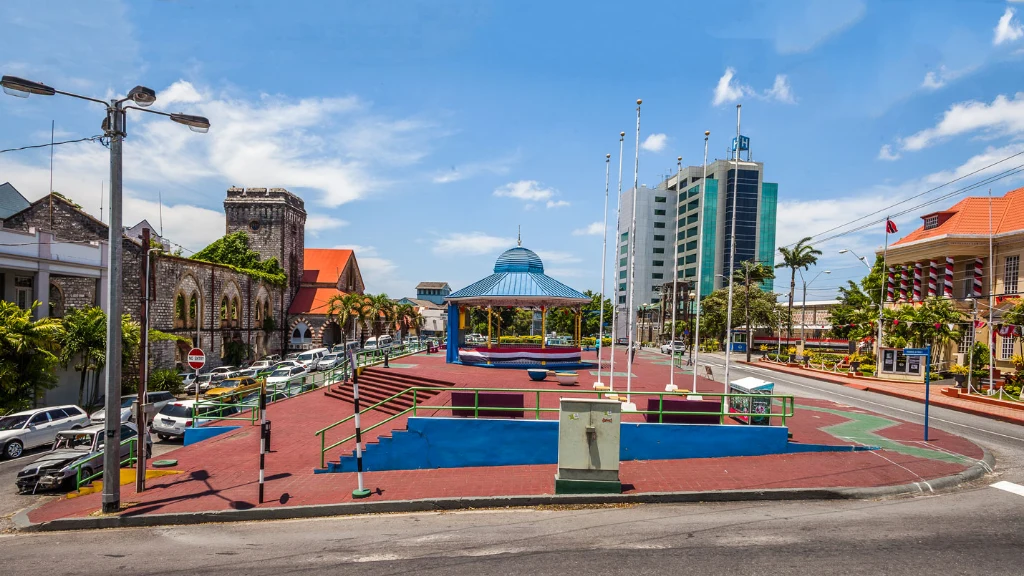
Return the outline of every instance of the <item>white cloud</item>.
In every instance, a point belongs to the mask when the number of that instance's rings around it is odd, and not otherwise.
[[[347,226],[350,222],[329,216],[323,215],[308,215],[306,221],[305,227],[306,231],[316,234],[322,231],[328,231]]]
[[[176,245],[181,245],[187,249],[193,251],[203,248],[222,236],[226,230],[225,215],[221,212],[187,204],[163,204],[162,209],[162,225],[164,237]],[[161,208],[158,203],[126,195],[123,199],[122,209],[123,225],[131,226],[147,218],[159,231],[161,224]],[[105,221],[109,221],[108,214],[104,214]]]
[[[1015,12],[1014,8],[1007,7],[1003,15],[999,20],[997,25],[994,30],[993,45],[999,45],[1009,42],[1013,42],[1024,36],[1024,27],[1014,18]]]
[[[949,70],[945,65],[941,65],[937,71],[928,71],[925,76],[922,82],[921,87],[927,90],[936,90],[943,87],[950,82],[962,77],[975,70],[978,66],[971,66],[958,70]]]
[[[604,224],[601,222],[594,222],[583,228],[573,230],[572,235],[576,236],[595,235],[602,235],[604,232]]]
[[[577,263],[582,262],[582,259],[569,252],[561,251],[552,251],[536,250],[535,252],[547,266],[548,263],[562,264]]]
[[[790,10],[779,10],[773,3],[766,3],[761,9],[768,12],[761,17],[748,15],[750,25],[760,29],[765,28],[768,23],[775,19],[775,46],[777,51],[782,54],[809,52],[829,39],[840,34],[860,21],[866,12],[865,3],[861,0],[831,0],[824,2],[811,0],[803,2],[789,2],[785,5]]]
[[[491,236],[483,232],[474,231],[466,233],[448,233],[435,241],[432,250],[436,254],[454,257],[470,255],[482,255],[492,253],[510,248],[516,245],[516,238]]]
[[[1003,95],[997,96],[991,104],[975,101],[962,102],[953,105],[945,112],[940,122],[935,126],[918,132],[901,140],[902,149],[906,151],[919,151],[947,138],[981,130],[989,135],[1024,134],[1024,91],[1010,99]]]
[[[508,173],[512,164],[518,162],[520,154],[516,153],[507,157],[491,161],[466,163],[458,166],[454,165],[447,170],[439,171],[432,177],[432,181],[437,184],[449,183],[463,180],[475,177],[484,174],[504,175]]]
[[[720,78],[717,84],[714,92],[713,105],[715,106],[736,101],[742,98],[747,87],[738,84],[734,85],[732,81],[735,75],[735,70],[729,66]]]
[[[570,202],[563,200],[558,200],[556,201],[550,200],[546,202],[546,207],[550,209],[551,208],[567,207],[570,206]]]
[[[767,98],[786,103],[793,104],[795,101],[786,75],[780,75],[776,75],[774,83],[771,89],[767,90],[765,94]]]
[[[894,153],[890,145],[886,144],[881,147],[877,157],[879,160],[892,161],[897,160],[901,157],[899,153]]]
[[[642,143],[641,148],[650,152],[659,152],[663,150],[667,141],[667,135],[662,133],[650,134]]]
[[[167,88],[157,94],[158,103],[162,106],[166,106],[171,104],[188,103],[196,103],[202,101],[202,96],[189,81],[179,80]]]
[[[385,293],[394,298],[402,297],[413,293],[413,283],[402,278],[397,274],[399,267],[393,260],[382,257],[374,246],[348,244],[334,246],[335,249],[350,249],[354,251],[355,257],[368,293]]]
[[[748,85],[735,81],[736,72],[734,68],[728,67],[720,78],[716,86],[712,104],[716,106],[737,101],[744,97],[749,97],[764,100],[772,100],[793,105],[796,101],[786,75],[776,75],[773,86],[760,92]]]
[[[554,196],[555,192],[553,189],[541,187],[537,181],[531,180],[523,180],[506,184],[494,190],[493,195],[499,197],[507,197],[530,201],[543,201],[548,200]]]

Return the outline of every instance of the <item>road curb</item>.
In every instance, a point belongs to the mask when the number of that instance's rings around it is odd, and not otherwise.
[[[185,525],[193,524],[315,518],[372,514],[467,510],[474,509],[547,506],[554,505],[653,504],[718,502],[866,499],[935,492],[954,487],[981,477],[995,468],[995,457],[983,447],[984,457],[962,472],[937,479],[894,486],[859,488],[816,488],[679,492],[597,495],[546,495],[446,498],[347,503],[269,508],[130,516],[118,515],[60,519],[39,523],[32,523],[27,515],[39,505],[21,511],[13,517],[13,523],[20,532],[38,532]]]
[[[923,405],[923,399],[889,390],[872,387],[871,382],[858,378],[853,379],[849,382],[839,382],[822,376],[813,371],[802,371],[798,373],[780,369],[768,363],[738,361],[739,364],[770,370],[776,373],[803,377],[818,381],[845,387],[849,387],[918,403]],[[984,411],[970,407],[950,404],[942,401],[938,394],[933,394],[930,403],[935,406],[1011,424],[1022,425],[1022,420]]]

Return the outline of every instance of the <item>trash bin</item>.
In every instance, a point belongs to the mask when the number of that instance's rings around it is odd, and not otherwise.
[[[731,413],[765,414],[765,416],[752,416],[738,415],[732,417],[739,421],[751,425],[770,425],[771,398],[729,397],[728,410]],[[729,394],[745,394],[772,395],[774,388],[774,383],[751,377],[730,381],[729,386]]]

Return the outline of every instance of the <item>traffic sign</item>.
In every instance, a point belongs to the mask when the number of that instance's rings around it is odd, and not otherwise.
[[[928,349],[924,348],[905,348],[903,351],[904,354],[908,356],[927,356],[929,353]]]
[[[200,348],[193,348],[188,352],[187,359],[188,365],[193,369],[198,371],[205,365],[206,359],[205,353]]]

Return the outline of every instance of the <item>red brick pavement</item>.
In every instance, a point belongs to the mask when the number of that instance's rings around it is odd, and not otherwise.
[[[355,483],[355,474],[313,474],[313,469],[319,466],[319,445],[313,432],[352,413],[351,406],[315,391],[267,407],[273,426],[272,451],[266,458],[266,503],[257,505],[258,428],[246,423],[238,430],[165,454],[165,458],[177,459],[179,474],[149,480],[147,492],[136,495],[133,485],[122,486],[121,502],[130,504],[122,514],[186,512],[349,502]],[[754,457],[622,462],[621,477],[626,492],[643,492],[775,488],[844,487],[896,485],[949,475],[965,469],[969,463],[952,463],[885,450],[880,452],[808,453]],[[387,500],[439,497],[552,494],[554,465],[377,472],[365,474],[368,487],[380,491],[371,498]],[[393,369],[424,374],[463,386],[537,388],[521,371],[445,365],[441,356],[419,355],[398,360],[416,367]],[[795,416],[787,422],[795,441],[807,443],[850,444],[821,430],[847,420],[838,414],[798,408]],[[88,515],[100,508],[100,493],[51,501],[28,515],[33,522]],[[663,390],[669,366],[654,363],[665,357],[641,351],[634,366],[633,389],[638,393]],[[936,431],[935,446],[978,459],[982,451],[968,441]],[[914,444],[920,437],[920,426],[902,424],[878,432],[886,437]],[[800,398],[798,404],[853,412],[858,410],[828,402]],[[722,385],[700,378],[697,387],[705,393],[719,390]],[[404,426],[404,418],[369,434],[372,439],[394,426]],[[363,427],[382,420],[387,415],[367,414]],[[542,399],[542,405],[557,407],[558,393]],[[565,395],[572,392],[553,383],[540,383]],[[584,372],[580,386],[589,386],[593,378]],[[337,439],[351,430],[348,426],[330,438]],[[624,378],[616,377],[616,389],[624,387]],[[440,395],[430,403],[446,402]],[[342,449],[330,454],[336,460]]]

